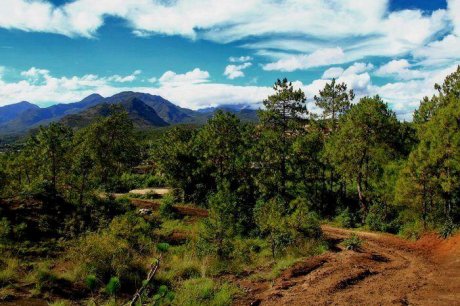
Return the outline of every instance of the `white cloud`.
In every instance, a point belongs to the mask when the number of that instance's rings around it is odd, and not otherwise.
[[[236,65],[230,64],[232,65],[227,65],[225,69],[224,74],[229,79],[234,79],[240,77],[244,77],[245,75],[243,71],[245,69],[251,66],[252,64],[248,62],[247,62],[240,65]]]
[[[235,63],[239,63],[251,61],[253,58],[250,56],[241,56],[239,57],[230,57],[229,60],[230,62]]]
[[[446,36],[442,39],[437,41],[432,42],[423,47],[419,49],[414,51],[414,57],[419,60],[421,64],[427,66],[447,64],[451,64],[452,62],[460,60],[460,37],[452,34]]]
[[[380,86],[373,84],[368,71],[372,70],[372,66],[366,65],[367,69],[356,69],[365,66],[361,63],[356,63],[346,69],[341,68],[332,70],[328,68],[323,75],[323,79],[313,81],[312,83],[301,87],[307,94],[308,98],[313,96],[330,80],[324,80],[325,76],[330,78],[335,77],[339,83],[345,82],[350,89],[354,89],[356,96],[355,102],[364,96],[368,95],[372,96],[378,94],[384,101],[389,103],[391,108],[395,111],[400,119],[411,120],[413,111],[418,107],[421,99],[426,96],[431,96],[435,93],[434,84],[437,83],[441,84],[445,77],[456,70],[457,65],[451,65],[446,68],[437,69],[424,73],[423,77],[409,80],[405,79],[395,82],[391,82]],[[398,64],[404,67],[410,67],[402,62]],[[393,63],[387,66],[389,70],[391,66],[399,66]],[[311,109],[315,110],[313,103],[310,103]],[[409,70],[411,75],[414,71]],[[400,71],[395,68],[394,71]]]
[[[163,74],[159,79],[161,85],[173,86],[177,86],[185,84],[195,84],[207,82],[210,76],[207,71],[200,70],[199,68],[196,68],[191,71],[187,72],[184,74],[178,74],[172,71],[168,71]]]
[[[159,87],[153,86],[114,86],[110,80],[111,77],[102,77],[92,74],[68,77],[55,77],[46,69],[31,68],[23,73],[24,79],[16,82],[6,82],[0,79],[0,106],[24,100],[39,104],[76,102],[93,93],[98,93],[104,96],[109,96],[122,91],[136,91],[160,95],[180,106],[194,109],[222,104],[237,103],[247,103],[260,104],[272,91],[272,87],[254,86],[236,86],[228,84],[209,83],[209,73],[198,68],[183,74],[179,74],[169,71],[163,74],[159,81]],[[46,74],[46,79],[35,82],[31,77]]]
[[[135,79],[136,81],[137,76],[143,72],[140,70],[136,70],[131,74],[126,76],[114,75],[107,78],[108,82],[109,81],[120,83],[122,83],[133,82]]]
[[[205,39],[223,43],[239,41],[246,38],[251,38],[252,43],[247,43],[245,47],[275,51],[293,51],[298,53],[296,57],[286,59],[278,65],[282,71],[290,66],[309,66],[308,56],[320,50],[327,50],[339,46],[347,56],[347,62],[356,61],[368,56],[398,56],[413,52],[431,42],[439,32],[447,32],[450,23],[454,29],[454,34],[460,35],[460,0],[448,0],[448,9],[436,11],[430,14],[415,9],[389,12],[389,0],[358,1],[354,0],[333,0],[327,1],[305,0],[286,0],[282,1],[260,0],[177,0],[173,1],[135,0],[77,0],[58,6],[54,5],[48,0],[1,0],[0,5],[0,24],[2,28],[55,33],[69,36],[95,37],[105,18],[111,16],[124,19],[135,35],[144,37],[153,34],[179,35],[193,39]],[[274,62],[268,68],[277,66]]]
[[[209,73],[198,68],[182,74],[169,71],[164,74],[157,83],[157,86],[127,86],[123,83],[114,83],[109,80],[111,76],[99,76],[92,74],[68,77],[55,77],[47,69],[32,68],[22,73],[24,79],[16,82],[6,82],[0,78],[0,106],[24,100],[36,103],[65,103],[79,101],[84,97],[93,93],[98,93],[104,96],[109,96],[119,92],[128,90],[160,95],[182,107],[195,109],[203,107],[234,103],[251,103],[258,106],[268,95],[273,94],[273,89],[268,86],[238,86],[227,84],[213,83],[209,82]],[[381,86],[373,84],[369,72],[372,68],[370,64],[356,63],[343,69],[340,74],[338,69],[334,75],[339,83],[345,82],[350,89],[354,89],[357,95],[356,102],[361,96],[379,94],[397,113],[400,118],[410,119],[414,109],[418,107],[420,100],[425,96],[430,96],[436,92],[433,87],[434,83],[442,83],[444,78],[456,69],[456,65],[452,65],[447,68],[437,69],[428,73],[421,79],[405,80],[389,83]],[[322,78],[307,84],[297,81],[292,82],[295,86],[305,91],[309,102],[308,106],[310,111],[318,112],[311,98],[331,80]],[[38,76],[39,80],[34,79]]]
[[[333,48],[321,49],[309,54],[294,55],[283,58],[275,62],[269,63],[263,66],[264,70],[270,71],[274,70],[292,72],[290,71],[300,70],[328,65],[341,63],[345,61],[345,55],[342,49],[337,47],[338,48]]]
[[[357,62],[350,66],[346,69],[344,69],[340,67],[332,67],[326,70],[323,74],[322,78],[325,79],[339,78],[339,77],[352,75],[359,74],[365,72],[371,71],[374,67],[371,63],[367,63]]]
[[[20,72],[22,77],[23,76],[29,78],[36,79],[40,77],[44,77],[49,75],[49,70],[43,69],[39,69],[35,67],[33,67],[29,69],[30,70]]]
[[[343,68],[339,67],[331,67],[324,72],[322,76],[323,79],[328,79],[337,78],[341,76],[343,74],[344,70]]]
[[[449,0],[447,1],[448,5],[448,12],[450,19],[453,24],[454,28],[454,33],[458,36],[460,36],[460,0]]]
[[[378,76],[391,77],[395,77],[396,79],[403,80],[421,79],[425,77],[428,73],[417,70],[411,69],[411,65],[405,58],[400,60],[393,60],[381,66],[374,74]]]
[[[148,79],[147,78],[147,82],[151,83],[155,83],[159,80],[155,77],[152,77]]]

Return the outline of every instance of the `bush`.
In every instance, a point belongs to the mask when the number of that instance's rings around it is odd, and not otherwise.
[[[137,280],[142,279],[145,273],[142,264],[139,260],[137,255],[127,241],[116,237],[106,232],[94,233],[88,235],[81,239],[77,246],[71,249],[68,256],[71,262],[75,264],[77,276],[85,276],[92,274],[103,282],[108,280],[112,275],[120,275],[133,277]]]
[[[96,289],[97,285],[97,277],[95,275],[91,274],[85,278],[85,285],[92,291],[94,291]]]
[[[134,189],[138,188],[159,187],[164,186],[165,183],[163,178],[149,174],[137,174],[128,172],[124,172],[120,177],[118,182],[117,191],[123,192],[127,192]]]
[[[310,211],[310,205],[306,200],[302,198],[294,199],[290,204],[290,210],[289,223],[291,227],[301,234],[302,238],[308,237],[309,238],[319,238],[322,234],[318,215],[315,213]]]
[[[377,231],[393,233],[397,233],[400,229],[400,225],[397,219],[397,213],[393,206],[384,206],[377,204],[370,206],[369,212],[366,217],[365,221],[370,230]]]
[[[345,246],[347,250],[353,250],[355,251],[360,249],[362,244],[362,241],[360,237],[355,234],[352,234],[351,236],[343,241],[343,243]]]
[[[254,210],[255,221],[262,235],[267,238],[268,243],[269,242],[273,259],[280,253],[284,252],[284,251],[287,246],[295,241],[295,237],[293,236],[293,232],[290,225],[288,224],[290,220],[285,216],[283,201],[278,198],[274,198],[266,202],[258,202]]]
[[[120,281],[118,277],[111,277],[109,281],[106,286],[106,292],[111,295],[116,295],[119,290],[120,290],[121,286],[121,285]]]
[[[335,217],[334,221],[341,227],[347,228],[351,228],[355,227],[357,223],[356,221],[357,219],[355,215],[351,213],[348,207],[343,210]]]
[[[159,210],[160,216],[166,219],[175,219],[179,216],[178,215],[174,207],[175,200],[174,196],[170,193],[168,193],[162,198],[161,203]]]
[[[156,247],[159,252],[164,253],[168,251],[170,246],[168,243],[164,243],[164,242],[162,243],[158,243]]]
[[[152,230],[150,224],[143,218],[139,216],[132,212],[130,212],[123,215],[114,218],[111,222],[109,226],[109,230],[110,234],[117,238],[121,239],[128,242],[131,247],[138,251],[143,250],[148,250],[151,243],[151,238]]]
[[[187,305],[191,306],[200,305],[231,305],[233,297],[238,290],[234,287],[225,283],[220,286],[211,279],[207,278],[200,278],[196,279],[191,279],[184,281],[182,285],[177,292],[173,304],[176,305]]]
[[[169,305],[174,299],[175,296],[173,292],[169,290],[169,288],[165,285],[161,285],[158,289],[154,296],[152,298],[153,302],[153,306],[165,305]]]
[[[450,219],[448,219],[443,225],[440,231],[440,236],[444,238],[445,239],[449,237],[453,234],[456,229],[456,227],[452,220]]]

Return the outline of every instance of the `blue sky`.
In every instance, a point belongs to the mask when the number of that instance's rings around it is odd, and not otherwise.
[[[286,77],[305,91],[310,100],[325,83],[334,77],[354,88],[358,96],[380,94],[402,118],[408,118],[422,96],[433,94],[433,84],[440,81],[460,63],[460,0],[331,0],[325,1],[303,0],[98,0],[51,1],[47,0],[1,0],[0,5],[0,106],[26,100],[42,105],[74,102],[93,92],[107,96],[123,90],[134,90],[159,94],[183,107],[196,108],[229,103],[258,103],[271,92],[270,86],[277,78]],[[309,108],[315,112],[315,104],[309,103]]]

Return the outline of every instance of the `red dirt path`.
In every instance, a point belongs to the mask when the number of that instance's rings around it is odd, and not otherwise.
[[[364,242],[360,252],[345,250],[338,243],[354,231],[324,226],[323,230],[327,238],[336,244],[335,250],[319,256],[313,257],[297,264],[283,273],[280,277],[272,282],[256,282],[241,278],[238,282],[247,295],[236,302],[236,305],[427,305],[460,305],[460,234],[448,240],[442,240],[433,234],[428,235],[415,243],[407,241],[391,235],[379,233],[357,232]]]

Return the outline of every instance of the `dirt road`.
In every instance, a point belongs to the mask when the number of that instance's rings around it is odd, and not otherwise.
[[[330,252],[304,261],[289,269],[273,282],[262,282],[258,283],[242,281],[240,285],[246,290],[247,296],[236,304],[245,305],[429,305],[460,305],[460,235],[448,241],[442,241],[433,236],[414,243],[409,242],[391,235],[362,232],[357,233],[363,240],[362,249],[358,252],[344,249],[339,243],[350,235],[353,231],[324,226],[323,230],[332,247]]]

